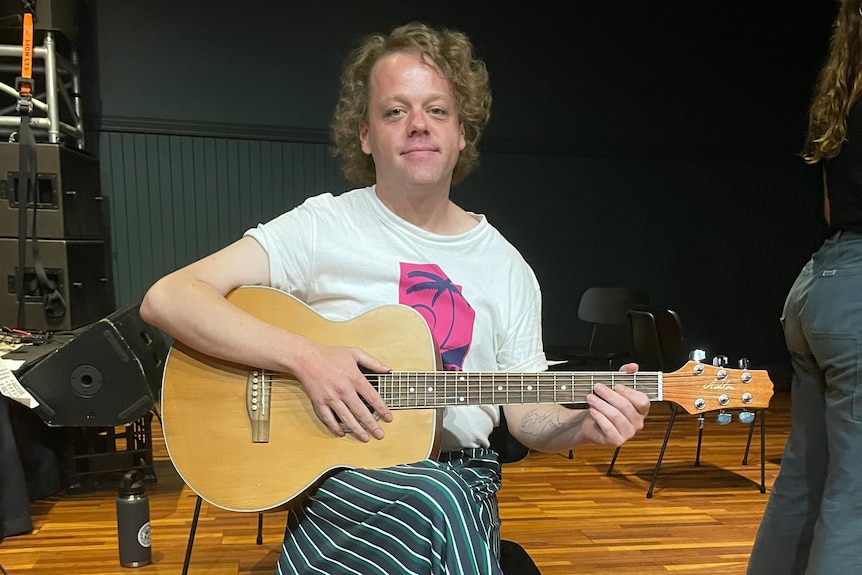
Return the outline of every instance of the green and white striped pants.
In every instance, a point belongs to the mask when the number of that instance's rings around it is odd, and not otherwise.
[[[499,518],[496,493],[500,486],[501,472],[495,451],[479,448],[444,454],[438,459],[381,469],[345,470],[327,479],[301,507],[290,511],[286,534],[276,571],[277,575],[299,574],[420,575],[501,575],[499,564]]]

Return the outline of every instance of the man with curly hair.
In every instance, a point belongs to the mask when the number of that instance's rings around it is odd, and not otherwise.
[[[486,69],[465,34],[412,23],[364,39],[350,54],[343,71],[341,92],[333,122],[333,138],[347,178],[363,187],[337,195],[323,194],[248,232],[237,242],[156,282],[142,302],[141,316],[180,341],[208,355],[297,376],[321,420],[337,437],[349,433],[364,442],[385,440],[384,429],[396,417],[363,372],[387,372],[389,367],[359,348],[325,345],[251,316],[224,299],[232,289],[249,284],[270,286],[292,294],[329,319],[348,320],[385,303],[413,307],[426,321],[447,370],[493,372],[538,372],[547,369],[541,338],[541,294],[535,275],[523,258],[482,215],[465,211],[450,200],[450,189],[477,165],[477,143],[489,117],[491,100]],[[558,453],[588,442],[617,447],[641,429],[650,404],[646,395],[627,387],[597,385],[585,410],[571,410],[559,405],[467,405],[444,408],[440,457],[381,469],[348,469],[330,476],[290,512],[277,573],[313,573],[499,574],[499,524],[496,493],[500,485],[500,465],[489,445],[489,434],[504,419],[514,437],[529,448]]]

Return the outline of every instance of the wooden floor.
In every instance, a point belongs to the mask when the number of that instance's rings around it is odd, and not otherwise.
[[[506,466],[500,500],[504,538],[518,541],[527,549],[545,575],[596,574],[742,574],[775,475],[789,428],[789,393],[777,392],[766,417],[766,495],[760,492],[760,443],[757,425],[746,467],[741,465],[748,428],[737,421],[720,427],[711,416],[705,424],[700,467],[694,467],[698,424],[694,416],[678,416],[652,499],[645,497],[667,424],[669,411],[667,404],[654,404],[644,432],[623,447],[611,478],[604,474],[614,450],[607,448],[585,448],[571,460],[564,454],[531,454],[526,460]],[[178,575],[181,571],[196,497],[181,481],[168,460],[158,425],[154,419],[153,441],[157,483],[147,487],[151,502],[153,564],[133,570],[118,566],[113,489],[73,496],[62,494],[32,504],[34,533],[8,538],[0,544],[0,563],[10,575],[105,575],[130,572]],[[189,573],[223,575],[273,573],[286,518],[283,512],[265,514],[262,546],[256,544],[257,515],[225,512],[204,503]]]

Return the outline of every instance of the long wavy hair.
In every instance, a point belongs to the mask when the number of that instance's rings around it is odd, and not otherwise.
[[[354,49],[346,60],[341,77],[341,90],[331,126],[335,153],[343,158],[342,168],[346,178],[359,185],[370,185],[376,183],[376,173],[373,158],[362,151],[358,135],[361,123],[367,121],[370,74],[375,64],[381,57],[394,52],[405,52],[418,55],[438,68],[450,83],[456,102],[459,120],[464,126],[466,146],[461,152],[453,172],[453,184],[460,182],[477,165],[479,154],[477,144],[490,116],[491,97],[488,74],[484,61],[475,56],[472,44],[464,33],[444,29],[436,30],[420,23],[409,23],[394,29],[389,35],[375,34],[365,37]]]
[[[820,72],[809,111],[809,124],[805,147],[802,152],[803,159],[811,164],[836,156],[840,151],[846,138],[848,113],[862,91],[862,16],[862,0],[841,0],[831,36],[828,59]]]

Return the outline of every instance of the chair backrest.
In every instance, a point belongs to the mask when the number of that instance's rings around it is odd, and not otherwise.
[[[618,327],[625,326],[627,322],[626,311],[633,306],[646,305],[648,301],[647,293],[643,290],[621,287],[590,287],[583,293],[579,303],[578,316],[582,321],[592,324],[591,336],[587,348],[591,354],[596,346],[599,326],[613,326]],[[620,337],[624,334],[620,332]]]
[[[663,360],[655,317],[652,312],[646,309],[631,309],[626,312],[630,323],[629,336],[630,354],[633,361],[639,364],[640,369],[647,371],[664,371]]]
[[[663,360],[663,371],[668,372],[675,371],[684,365],[688,359],[689,353],[681,320],[678,314],[673,309],[657,308],[652,310],[656,321]]]
[[[648,297],[644,290],[621,287],[590,287],[581,296],[578,311],[578,317],[583,321],[595,324],[624,326],[627,320],[626,311],[637,305],[647,305]]]
[[[663,308],[638,307],[628,310],[630,351],[632,360],[638,363],[641,369],[648,371],[659,371],[668,372],[676,370],[686,362],[687,354],[681,320],[675,311]]]

